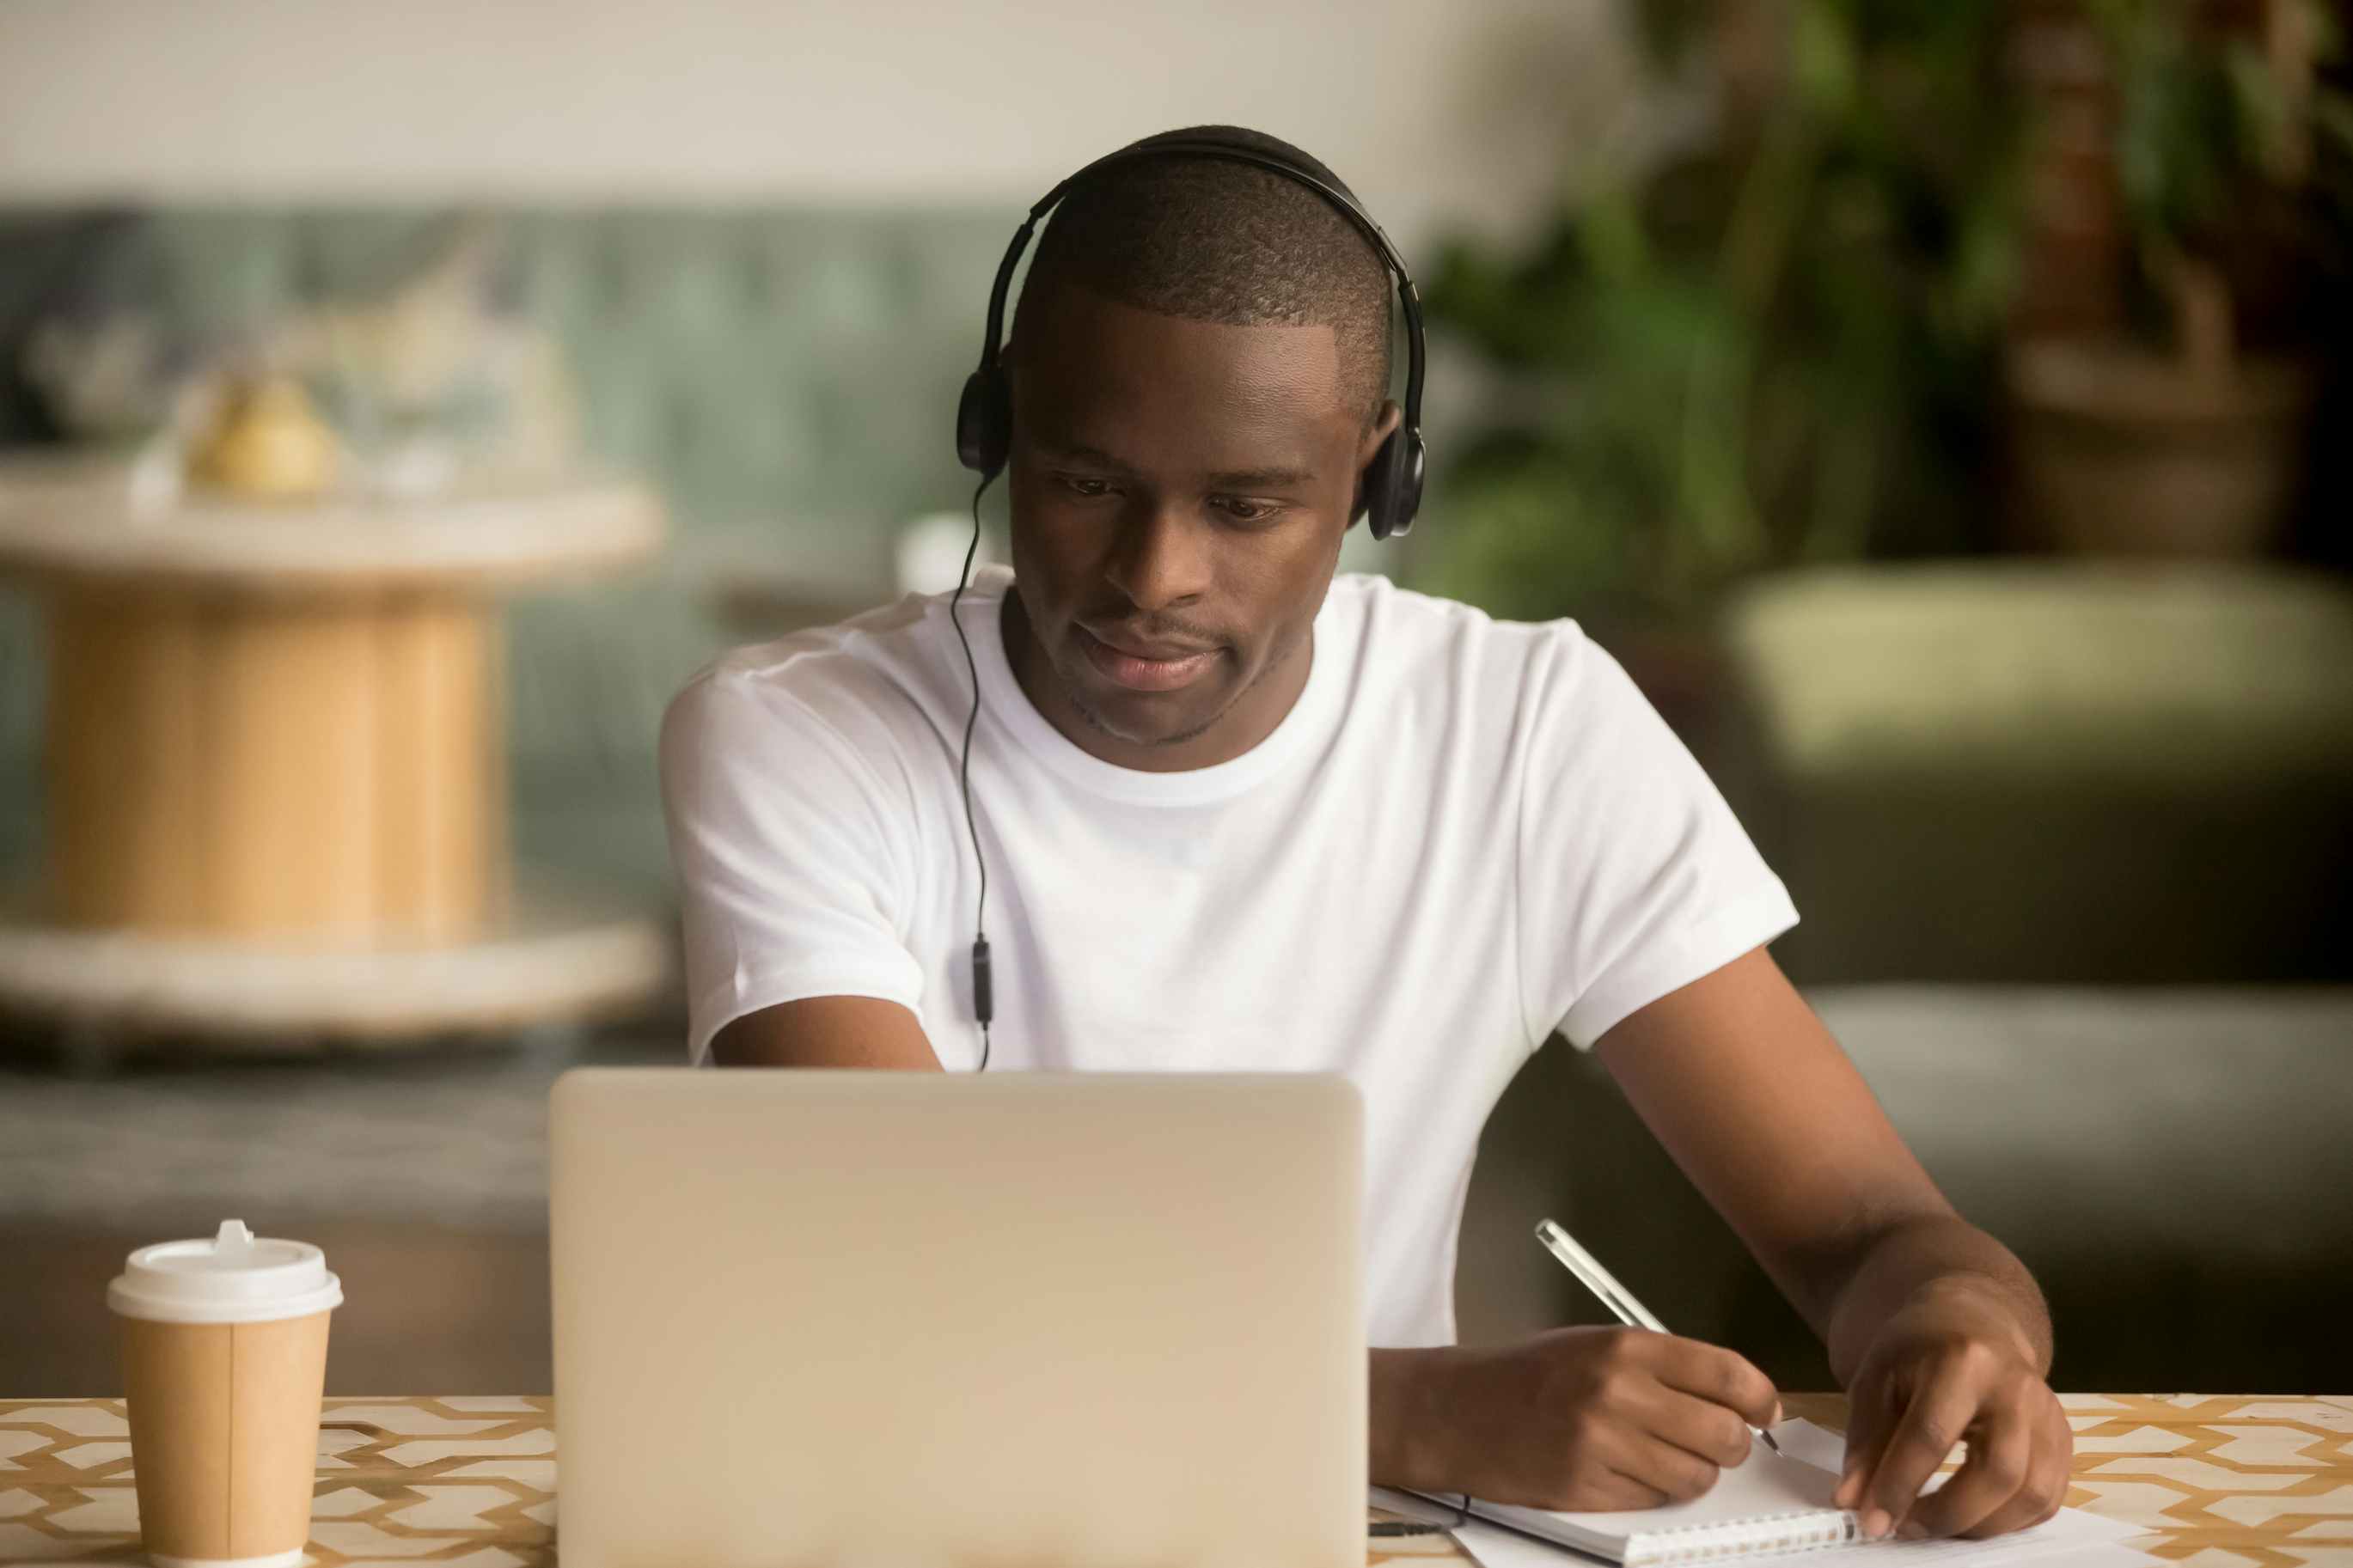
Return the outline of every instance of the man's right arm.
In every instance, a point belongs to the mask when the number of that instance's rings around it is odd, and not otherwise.
[[[836,701],[829,720],[771,671],[719,666],[691,680],[666,711],[659,751],[664,805],[679,888],[691,1058],[724,1065],[938,1069],[940,1061],[915,1013],[926,979],[905,938],[906,910],[922,883],[914,816],[891,757],[894,741],[853,703]]]
[[[733,1020],[712,1036],[712,1058],[721,1067],[838,1068],[864,1069],[936,1071],[942,1067],[915,1015],[899,1003],[865,996],[830,995],[804,998],[761,1008]]]

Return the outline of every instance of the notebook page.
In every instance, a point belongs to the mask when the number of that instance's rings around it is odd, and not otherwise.
[[[2059,1520],[2033,1531],[1985,1542],[1955,1541],[1880,1542],[1840,1548],[1826,1563],[1841,1568],[2161,1568],[2151,1557],[2111,1539],[2085,1539],[2073,1532],[2054,1538],[2047,1535]],[[1474,1519],[1451,1531],[1458,1545],[1482,1568],[1565,1568],[1576,1564],[1595,1564],[1604,1560]]]
[[[1831,1502],[1838,1477],[1817,1467],[1754,1444],[1747,1460],[1721,1473],[1716,1484],[1699,1499],[1637,1510],[1561,1512],[1474,1501],[1476,1514],[1531,1534],[1621,1561],[1641,1538],[1672,1531],[1767,1518],[1800,1521],[1809,1529],[1837,1535],[1843,1514]]]
[[[1842,1568],[1988,1568],[1992,1565],[2033,1563],[2040,1568],[2154,1568],[2151,1558],[2119,1543],[2138,1531],[2132,1525],[2070,1507],[2042,1525],[1987,1541],[1946,1540],[1862,1542],[1841,1547],[1834,1561]],[[1458,1542],[1485,1568],[1534,1568],[1573,1561],[1557,1549],[1568,1543],[1600,1556],[1621,1558],[1628,1535],[1652,1527],[1669,1509],[1634,1512],[1562,1515],[1481,1504],[1478,1511],[1494,1519],[1520,1513],[1540,1520],[1577,1520],[1615,1522],[1614,1540],[1588,1544],[1538,1530],[1554,1546],[1476,1521],[1455,1531]],[[1834,1489],[1843,1453],[1842,1436],[1803,1420],[1791,1420],[1772,1429],[1789,1458],[1780,1462],[1814,1471],[1823,1503]],[[1761,1460],[1776,1458],[1759,1445],[1753,1447],[1751,1461],[1726,1472],[1702,1503],[1709,1502]],[[1798,1494],[1801,1499],[1817,1495],[1809,1489]]]

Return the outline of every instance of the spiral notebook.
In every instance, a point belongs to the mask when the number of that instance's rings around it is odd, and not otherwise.
[[[1470,1500],[1473,1516],[1508,1528],[1478,1536],[1479,1525],[1458,1532],[1458,1542],[1493,1568],[1526,1560],[1527,1552],[1509,1552],[1508,1542],[1521,1538],[1531,1552],[1546,1552],[1536,1541],[1620,1563],[1631,1568],[1843,1547],[1840,1563],[1905,1563],[1959,1568],[2064,1557],[2070,1564],[2127,1568],[2152,1561],[2118,1544],[2134,1528],[2071,1508],[2031,1531],[1987,1541],[1870,1542],[1861,1534],[1858,1515],[1831,1504],[1843,1439],[1799,1419],[1774,1428],[1787,1455],[1755,1446],[1746,1462],[1722,1472],[1708,1494],[1692,1501],[1631,1511],[1559,1512]],[[1490,1553],[1489,1536],[1505,1544],[1507,1554]],[[1431,1510],[1415,1517],[1443,1518],[1444,1510]]]
[[[1758,1445],[1745,1463],[1722,1472],[1717,1483],[1700,1499],[1633,1511],[1561,1512],[1472,1500],[1472,1514],[1540,1538],[1638,1568],[1854,1543],[1862,1540],[1857,1515],[1831,1503],[1838,1477],[1798,1459],[1773,1453]]]

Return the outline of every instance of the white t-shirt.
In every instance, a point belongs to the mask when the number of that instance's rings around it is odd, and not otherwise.
[[[971,762],[972,797],[986,855],[996,1007],[990,1070],[1333,1070],[1352,1078],[1366,1100],[1368,1327],[1375,1346],[1451,1343],[1455,1241],[1476,1144],[1490,1111],[1524,1060],[1556,1030],[1584,1047],[1628,1014],[1778,935],[1797,920],[1792,905],[1712,784],[1612,658],[1570,622],[1513,624],[1368,576],[1336,577],[1314,622],[1311,669],[1301,698],[1268,739],[1228,763],[1177,773],[1129,771],[1091,756],[1039,715],[1015,681],[999,635],[1007,571],[983,573],[962,604],[984,700]],[[682,898],[692,1058],[729,1020],[768,1005],[822,994],[885,997],[913,1009],[945,1067],[973,1067],[982,1045],[969,994],[977,882],[956,773],[972,688],[940,595],[909,598],[842,625],[733,651],[694,678],[669,709],[660,742],[664,795]]]

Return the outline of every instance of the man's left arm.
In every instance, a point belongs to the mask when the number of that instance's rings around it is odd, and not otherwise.
[[[1762,947],[1630,1013],[1600,1037],[1594,1048],[1641,1117],[1822,1339],[1851,1402],[1846,1466],[1836,1501],[1862,1510],[1866,1531],[1983,1538],[2040,1522],[2061,1506],[2070,1471],[2073,1436],[2046,1380],[2052,1346],[2048,1311],[2031,1278],[2009,1249],[1957,1215],[1903,1142],[1851,1061]],[[1969,1447],[1964,1467],[1942,1490],[1920,1497],[1920,1489],[1962,1438]]]

